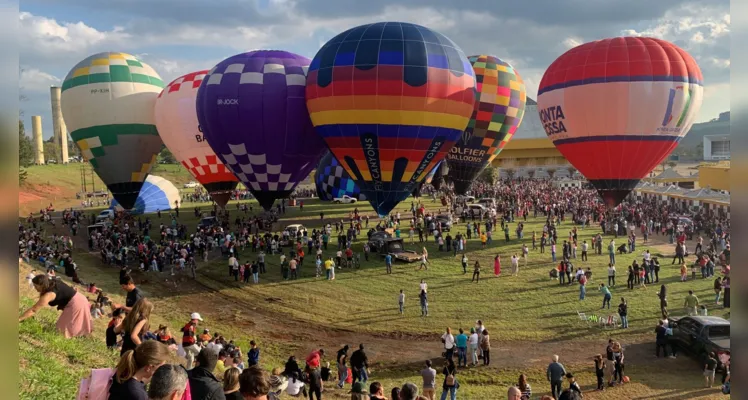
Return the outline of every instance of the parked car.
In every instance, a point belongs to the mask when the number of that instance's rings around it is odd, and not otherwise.
[[[441,225],[441,230],[444,231],[450,231],[452,226],[452,222],[450,222],[449,217],[444,215],[438,215],[434,217],[435,221]]]
[[[480,204],[470,204],[466,207],[468,207],[468,210],[473,210],[474,213],[478,213],[483,214],[487,211],[487,208],[484,206]]]
[[[333,203],[344,204],[356,203],[358,199],[349,196],[347,195],[343,195],[342,197],[336,198],[333,199]]]
[[[209,216],[207,217],[203,217],[200,221],[198,225],[198,229],[208,229],[218,224],[217,218],[213,216]]]
[[[496,204],[495,199],[491,198],[482,198],[477,201],[477,203],[482,205],[486,207],[487,208],[495,208],[496,206]]]
[[[730,321],[720,317],[712,316],[688,316],[684,317],[672,317],[668,318],[669,327],[672,328],[673,335],[672,339],[677,344],[678,348],[694,355],[702,367],[709,353],[713,352],[717,355],[718,363],[717,371],[721,371],[723,367],[723,363],[729,358],[730,350]]]
[[[182,186],[185,188],[195,188],[199,186],[199,184],[198,183],[194,181],[191,181],[186,183]]]
[[[97,223],[109,220],[113,220],[114,218],[114,211],[111,209],[105,209],[107,210],[103,210],[96,216],[95,220]]]
[[[379,253],[383,258],[389,253],[393,258],[393,259],[409,263],[418,262],[421,258],[421,254],[411,250],[404,249],[404,242],[402,238],[389,238],[384,240],[383,244],[379,249]]]
[[[383,247],[386,240],[392,238],[392,235],[384,231],[375,231],[369,239],[368,243],[370,248],[372,252],[376,252]]]
[[[456,197],[456,201],[462,203],[462,202],[467,203],[471,203],[475,202],[475,198],[474,196],[464,195],[459,195]]]
[[[298,224],[290,224],[292,225],[288,225],[285,229],[285,231],[288,231],[290,236],[294,238],[297,236],[297,232],[302,232],[302,234],[307,230],[304,225]]]

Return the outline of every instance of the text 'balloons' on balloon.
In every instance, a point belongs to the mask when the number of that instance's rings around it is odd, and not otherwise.
[[[117,201],[126,209],[132,208],[143,184],[163,146],[154,121],[154,103],[164,84],[159,75],[148,65],[132,55],[116,52],[106,52],[93,55],[76,64],[64,79],[61,91],[61,105],[63,118],[73,140]]]
[[[476,103],[470,122],[455,146],[450,151],[446,158],[449,167],[449,177],[457,194],[465,194],[481,171],[498,155],[520,126],[525,111],[526,93],[525,85],[520,75],[509,63],[491,55],[479,55],[468,57],[476,76]]]
[[[149,175],[144,182],[135,202],[134,206],[129,209],[131,214],[135,214],[154,213],[160,211],[166,211],[177,207],[181,198],[179,191],[173,183],[161,177],[153,175]],[[115,198],[112,202],[110,209],[118,210],[123,208]]]
[[[472,68],[461,49],[442,34],[415,24],[396,22],[382,22],[355,27],[338,35],[325,44],[314,57],[309,71],[306,95],[308,108],[317,133],[322,136],[334,155],[351,175],[379,215],[386,215],[414,189],[446,154],[466,127],[473,109],[475,80]]]
[[[314,180],[318,197],[322,201],[331,201],[335,198],[340,198],[345,195],[355,198],[360,201],[366,200],[366,196],[362,194],[360,190],[348,173],[329,150],[319,163],[315,171]]]
[[[209,71],[205,70],[190,73],[180,77],[169,83],[159,95],[155,103],[155,119],[159,134],[167,147],[177,159],[207,191],[220,207],[224,207],[230,198],[231,194],[238,184],[238,180],[233,174],[221,161],[204,138],[199,126],[196,111],[196,99],[198,90],[202,81]]]
[[[258,201],[267,211],[275,200],[288,197],[299,182],[306,178],[323,155],[326,148],[320,137],[314,133],[305,102],[306,75],[310,60],[302,56],[284,51],[261,50],[235,55],[217,64],[204,79],[198,91],[197,100],[197,116],[205,138],[221,160],[252,193]]]
[[[647,176],[676,146],[687,133],[697,116],[703,97],[703,76],[696,62],[686,51],[664,40],[644,37],[619,37],[587,43],[569,50],[552,63],[543,76],[538,91],[538,110],[547,135],[566,159],[597,189],[608,207],[617,206],[643,177]]]

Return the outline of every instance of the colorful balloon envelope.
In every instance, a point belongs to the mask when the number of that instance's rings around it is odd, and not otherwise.
[[[228,168],[221,162],[204,137],[199,126],[196,111],[196,99],[198,90],[202,81],[209,72],[205,70],[190,73],[180,77],[169,83],[159,95],[155,104],[155,118],[158,131],[164,143],[174,156],[210,194],[219,206],[224,207],[230,199],[231,194],[238,184],[238,180]]]
[[[317,194],[320,200],[327,201],[331,201],[335,198],[340,198],[346,195],[361,201],[366,200],[366,196],[362,194],[360,190],[354,181],[334,156],[328,151],[322,159],[316,169],[314,178]]]
[[[446,158],[449,168],[449,177],[457,194],[465,194],[482,170],[496,158],[521,124],[525,109],[526,95],[525,85],[520,75],[509,63],[490,55],[477,55],[468,58],[474,70],[476,79],[476,104],[468,126]]]
[[[538,90],[538,108],[541,121],[548,136],[562,154],[598,191],[608,207],[616,207],[643,177],[647,176],[661,161],[667,157],[687,133],[698,113],[703,97],[703,77],[698,65],[688,53],[673,44],[663,40],[643,37],[619,37],[587,43],[569,50],[552,63],[543,76]]]
[[[446,154],[466,127],[473,109],[475,80],[472,68],[460,48],[442,34],[418,25],[398,22],[383,22],[355,27],[340,34],[324,45],[314,57],[308,74],[306,96],[310,115],[317,132],[323,138],[334,155],[353,178],[379,215],[386,215],[400,202],[405,199]]]
[[[153,175],[149,175],[144,182],[140,192],[137,197],[134,206],[130,209],[130,213],[135,214],[154,213],[160,211],[170,210],[178,206],[181,197],[179,191],[173,183],[161,177]],[[110,208],[119,210],[123,208],[114,198]]]
[[[316,165],[326,150],[324,143],[314,132],[305,103],[306,74],[310,63],[309,59],[289,52],[263,50],[239,54],[222,61],[211,70],[202,82],[197,95],[197,116],[205,138],[221,160],[245,185],[266,210],[270,209],[276,199],[287,198],[301,180],[305,179]]]
[[[121,206],[128,210],[133,207],[143,184],[163,146],[154,121],[154,104],[164,85],[160,77],[150,66],[133,56],[125,53],[107,52],[93,55],[76,64],[66,77],[61,88],[61,105],[63,117],[71,137],[98,175]]]
[[[420,197],[421,191],[425,184],[432,184],[434,178],[441,165],[444,161],[442,161],[434,167],[427,175],[425,179],[418,184],[414,189],[412,193],[413,197]]]

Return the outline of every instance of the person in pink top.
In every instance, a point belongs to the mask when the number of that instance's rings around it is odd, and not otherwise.
[[[494,272],[495,276],[499,276],[501,274],[501,270],[500,255],[497,254],[494,259]]]
[[[324,350],[322,349],[312,351],[306,359],[306,363],[310,368],[314,369],[319,367],[321,359],[324,355]]]

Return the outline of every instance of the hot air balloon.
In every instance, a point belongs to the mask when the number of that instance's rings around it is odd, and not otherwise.
[[[457,194],[464,195],[482,170],[498,155],[520,126],[524,113],[526,98],[525,85],[520,75],[509,63],[490,55],[477,55],[468,58],[473,68],[476,78],[476,104],[468,126],[456,144],[450,151],[446,158],[449,168],[449,177]]]
[[[306,95],[310,116],[318,134],[323,137],[331,151],[352,177],[380,216],[386,215],[414,189],[446,154],[466,127],[473,109],[475,80],[472,68],[460,48],[442,34],[415,24],[396,22],[382,22],[355,27],[340,34],[325,44],[314,57],[308,73]]]
[[[199,126],[196,113],[196,96],[201,83],[209,71],[205,70],[190,73],[180,77],[169,83],[159,95],[155,104],[155,118],[158,131],[164,143],[174,156],[203,186],[220,207],[224,207],[229,200],[233,191],[238,184],[238,180],[233,174],[218,158],[208,143],[204,138]]]
[[[417,184],[412,193],[411,193],[413,197],[419,197],[424,184],[431,184],[435,176],[441,165],[444,161],[442,161],[434,167],[427,175],[425,179],[418,184]]]
[[[433,187],[437,190],[439,190],[443,184],[446,184],[446,180],[448,172],[447,162],[442,161],[437,168],[437,172],[435,173],[431,183]]]
[[[155,163],[157,154],[164,148],[154,121],[154,103],[164,85],[160,77],[150,66],[129,54],[114,52],[106,52],[93,55],[78,63],[66,76],[61,89],[61,105],[63,117],[73,140],[117,201],[127,210],[133,207],[144,181]]]
[[[703,97],[703,77],[698,65],[688,53],[671,43],[660,39],[640,37],[618,37],[583,44],[564,53],[549,66],[540,83],[538,94],[538,108],[541,121],[548,136],[562,154],[598,191],[607,206],[611,208],[617,206],[643,177],[647,176],[675,147],[688,132],[699,110]]]
[[[366,196],[362,194],[358,187],[335,157],[328,151],[318,164],[315,173],[314,178],[317,194],[320,200],[327,201],[331,201],[335,198],[339,198],[345,195],[355,198],[360,201],[366,200]]]
[[[205,138],[221,160],[251,192],[261,205],[268,211],[275,200],[288,197],[300,181],[306,178],[324,154],[326,147],[320,137],[314,133],[305,102],[306,75],[310,60],[302,56],[284,51],[261,50],[235,55],[217,64],[204,79],[197,93],[197,116]]]
[[[178,206],[181,197],[178,188],[171,182],[159,176],[149,175],[144,182],[140,192],[136,199],[135,204],[129,212],[135,214],[154,213],[160,211],[170,210]],[[119,210],[122,208],[115,198],[109,208]]]

